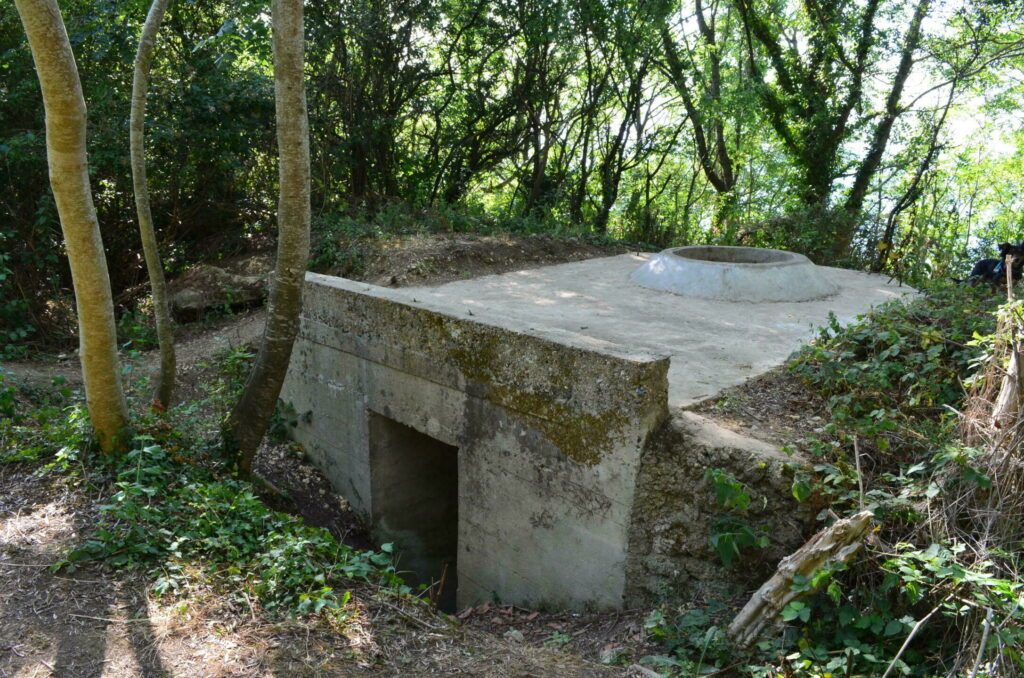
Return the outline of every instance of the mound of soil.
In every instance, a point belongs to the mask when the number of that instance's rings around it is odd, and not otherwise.
[[[410,236],[376,241],[360,245],[366,249],[361,263],[327,267],[317,272],[346,277],[381,286],[439,285],[450,281],[624,253],[630,251],[625,243],[597,243],[578,237],[563,238],[545,235],[519,237],[507,235],[497,236],[431,234]]]
[[[308,525],[325,528],[340,541],[356,549],[372,549],[373,545],[364,526],[343,497],[336,493],[330,483],[320,470],[304,459],[301,448],[295,445],[265,441],[258,453],[254,463],[255,473],[270,485],[275,496],[272,500],[278,508],[302,517]]]

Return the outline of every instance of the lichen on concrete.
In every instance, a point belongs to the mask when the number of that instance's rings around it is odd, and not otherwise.
[[[401,361],[403,369],[416,372],[416,355],[426,378],[445,381],[445,373],[457,372],[467,384],[452,384],[522,415],[568,457],[581,464],[595,465],[618,440],[633,418],[649,418],[651,409],[663,416],[667,386],[667,360],[647,358],[632,360],[556,343],[537,337],[403,303],[396,303],[373,295],[332,290],[334,312],[331,318],[318,318],[314,310],[309,319],[344,325],[347,338],[375,344],[376,352],[364,356],[386,362]],[[324,308],[322,304],[311,303],[314,309]]]
[[[453,340],[448,353],[463,375],[482,391],[486,398],[515,412],[530,417],[532,425],[543,433],[555,447],[572,460],[590,467],[600,462],[604,451],[610,449],[629,423],[629,408],[617,407],[595,412],[572,406],[574,384],[578,381],[578,367],[570,350],[542,347],[540,359],[524,362],[521,357],[517,360],[501,348],[504,344],[496,333],[487,333],[468,346],[464,341]],[[528,390],[520,385],[521,381],[508,378],[511,372],[525,369],[547,374],[543,390]],[[656,387],[657,371],[642,375],[634,375],[631,387],[640,401]]]
[[[627,351],[606,343],[591,345],[571,336],[498,326],[423,305],[415,299],[396,298],[395,291],[311,275],[299,338],[283,394],[299,411],[316,410],[316,416],[300,419],[293,433],[358,511],[370,517],[386,498],[377,496],[371,482],[374,464],[388,464],[400,475],[402,465],[373,444],[375,430],[366,422],[381,417],[447,444],[458,454],[458,583],[460,605],[496,599],[519,604],[577,608],[620,608],[624,603],[626,544],[635,475],[644,438],[667,416],[667,358]]]

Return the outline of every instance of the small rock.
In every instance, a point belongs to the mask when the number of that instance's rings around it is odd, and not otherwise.
[[[507,640],[514,642],[521,643],[525,641],[525,637],[523,633],[516,629],[511,629],[505,633],[504,636]]]
[[[608,665],[618,663],[621,658],[626,652],[625,648],[617,646],[610,646],[603,648],[600,654],[600,663]]]

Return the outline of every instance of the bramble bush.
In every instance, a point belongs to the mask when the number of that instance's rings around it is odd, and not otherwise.
[[[933,538],[924,527],[928,502],[943,490],[944,477],[983,485],[990,482],[971,462],[978,453],[959,443],[956,412],[965,398],[963,385],[984,357],[985,337],[993,332],[1000,296],[986,288],[937,283],[913,300],[888,304],[845,328],[833,319],[791,362],[788,369],[827,401],[829,420],[821,432],[797,445],[811,462],[813,473],[798,472],[793,483],[793,498],[822,507],[818,517],[823,523],[856,511],[863,505],[875,513],[878,524],[864,555],[849,566],[834,566],[793,584],[807,593],[790,603],[780,614],[781,632],[767,635],[745,655],[730,647],[721,630],[728,621],[727,613],[698,610],[659,610],[648,619],[648,631],[671,651],[670,656],[647,658],[647,662],[680,674],[729,668],[747,675],[855,676],[883,674],[892,662],[899,675],[926,676],[949,673],[958,648],[945,641],[962,625],[980,625],[988,609],[1001,621],[989,637],[986,653],[997,647],[1012,666],[983,668],[979,676],[1024,669],[1020,648],[1024,637],[1024,580],[1011,569],[965,557],[965,544]],[[720,506],[739,494],[726,478],[713,483]],[[928,628],[899,654],[913,626],[929,615]],[[864,477],[858,478],[856,454]]]

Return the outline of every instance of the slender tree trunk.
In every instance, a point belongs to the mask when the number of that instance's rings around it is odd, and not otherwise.
[[[902,112],[900,103],[904,87],[910,75],[914,62],[913,56],[921,40],[921,27],[930,5],[930,0],[919,0],[906,35],[899,65],[887,99],[885,113],[875,127],[869,149],[856,174],[853,186],[844,206],[848,213],[855,215],[860,212],[869,189],[871,181],[880,165],[895,122]]]
[[[47,153],[50,181],[64,236],[75,294],[80,336],[80,355],[88,409],[101,449],[105,452],[114,452],[124,444],[128,428],[128,413],[121,383],[112,297],[108,271],[98,222],[91,195],[86,148],[86,108],[74,56],[56,0],[16,0],[16,5],[28,38],[41,87],[45,112]]]
[[[130,122],[130,150],[135,200],[144,255],[151,285],[160,356],[160,368],[153,394],[154,405],[160,410],[171,405],[175,381],[176,363],[173,334],[165,280],[152,219],[146,170],[144,126],[148,79],[158,32],[169,0],[154,0],[143,27],[135,62]]]
[[[299,326],[304,278],[309,252],[310,226],[310,180],[309,135],[304,79],[303,0],[273,0],[272,10],[275,93],[279,163],[278,245],[276,267],[269,294],[267,322],[256,362],[239,400],[226,423],[225,440],[229,450],[237,451],[239,470],[246,475],[251,473],[253,458],[272,417],[289,363],[293,345]]]
[[[883,270],[894,243],[895,233],[900,215],[916,203],[922,191],[922,183],[940,151],[939,135],[943,128],[956,93],[958,84],[955,79],[950,87],[950,91],[945,105],[938,119],[932,129],[928,149],[918,166],[908,188],[898,199],[888,215],[885,229],[876,256],[871,268],[872,272],[879,273]],[[967,218],[971,218],[969,209]],[[968,241],[970,236],[968,227]]]

